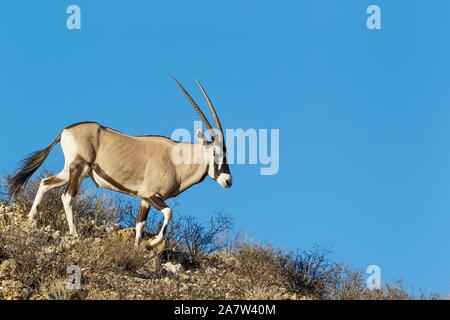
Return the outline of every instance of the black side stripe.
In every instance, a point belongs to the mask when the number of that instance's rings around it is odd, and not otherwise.
[[[117,189],[124,193],[129,194],[137,195],[137,192],[135,191],[130,190],[123,186],[112,178],[101,169],[98,165],[94,163],[92,166],[92,170],[103,179],[113,186]]]

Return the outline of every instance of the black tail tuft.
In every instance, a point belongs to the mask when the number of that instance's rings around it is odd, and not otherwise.
[[[24,185],[25,185],[36,170],[40,167],[47,157],[50,152],[54,147],[60,140],[60,134],[51,145],[45,149],[38,151],[34,152],[20,163],[20,167],[15,173],[8,177],[8,186],[10,195],[15,198],[21,190]]]

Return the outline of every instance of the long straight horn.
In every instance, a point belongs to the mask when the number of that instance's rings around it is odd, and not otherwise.
[[[179,87],[183,92],[186,96],[196,112],[199,116],[207,128],[210,134],[212,139],[214,139],[215,135],[215,133],[210,123],[205,116],[197,104],[194,100],[184,88],[181,84],[176,78],[172,76],[172,77]]]
[[[219,130],[222,136],[222,140],[224,138],[224,134],[223,131],[219,118],[213,105],[208,95],[201,84],[198,80],[195,80],[200,88],[205,98],[212,113],[214,121],[218,130]]]

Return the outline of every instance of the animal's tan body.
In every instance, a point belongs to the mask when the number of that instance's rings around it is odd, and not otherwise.
[[[162,136],[146,136],[142,137],[130,136],[102,126],[96,123],[81,123],[63,130],[61,137],[61,142],[64,154],[66,158],[66,163],[77,165],[82,162],[85,167],[83,171],[83,176],[92,175],[93,180],[99,185],[111,190],[137,196],[144,199],[157,196],[164,200],[175,196],[201,181],[206,177],[208,169],[208,163],[202,162],[198,157],[203,156],[203,148],[202,144],[179,143]],[[192,158],[191,164],[177,164],[172,161],[172,150],[176,146],[178,152],[185,150],[197,158]],[[112,179],[117,183],[111,183]]]

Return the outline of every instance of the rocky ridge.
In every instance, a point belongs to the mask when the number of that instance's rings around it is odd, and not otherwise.
[[[0,299],[14,300],[19,299],[305,299],[268,273],[266,279],[255,279],[243,273],[240,259],[227,252],[221,252],[205,255],[200,254],[194,258],[185,253],[161,246],[155,250],[149,251],[143,246],[137,249],[133,248],[134,229],[121,229],[117,223],[92,221],[93,236],[74,238],[59,230],[55,230],[50,226],[36,226],[30,225],[21,209],[13,204],[0,203]],[[69,286],[72,279],[66,268],[73,265],[80,269],[80,286],[75,288]]]

